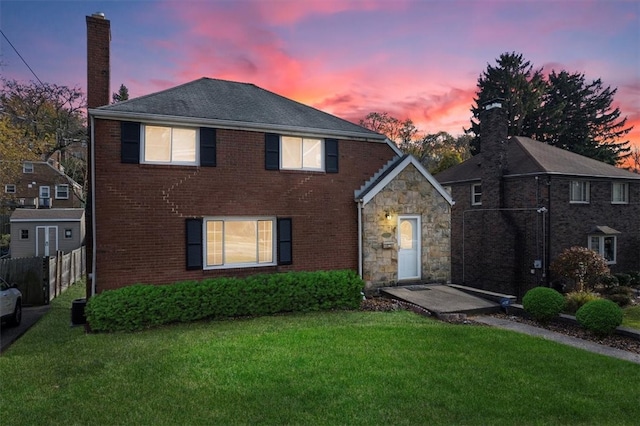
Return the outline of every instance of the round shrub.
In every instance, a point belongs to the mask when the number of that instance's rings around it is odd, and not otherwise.
[[[610,300],[604,299],[600,299],[587,303],[578,310],[576,314],[576,320],[585,328],[597,334],[604,335],[610,334],[622,323],[623,317],[623,311],[618,305]]]
[[[545,323],[557,316],[562,310],[565,304],[565,299],[559,292],[551,288],[545,287],[535,287],[527,292],[523,298],[523,309],[538,322]]]
[[[581,308],[585,304],[591,301],[600,299],[601,297],[597,294],[593,292],[584,291],[580,292],[575,291],[565,294],[565,304],[564,311],[569,314],[575,314],[579,308]]]

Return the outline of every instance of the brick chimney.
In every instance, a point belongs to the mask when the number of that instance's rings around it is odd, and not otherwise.
[[[111,39],[110,28],[110,21],[105,18],[103,13],[96,13],[86,17],[87,31],[87,104],[88,108],[95,108],[109,104],[110,100],[110,43]]]
[[[508,121],[506,111],[503,107],[504,100],[500,99],[496,99],[488,102],[483,105],[483,110],[480,115],[481,134],[480,146],[482,157],[482,204],[483,208],[500,208],[504,207],[503,200],[503,182],[502,177],[508,171],[507,150],[508,128]]]

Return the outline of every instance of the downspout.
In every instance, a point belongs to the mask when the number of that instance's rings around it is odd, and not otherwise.
[[[91,135],[90,139],[91,149],[91,171],[90,169],[91,177],[91,211],[92,245],[91,249],[92,251],[91,289],[91,296],[96,295],[96,256],[97,252],[96,235],[96,218],[95,181],[95,134],[94,117],[91,115]]]
[[[363,274],[363,255],[362,232],[362,200],[357,200],[358,210],[358,274],[362,280]]]

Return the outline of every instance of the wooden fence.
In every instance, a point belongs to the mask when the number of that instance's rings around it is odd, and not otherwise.
[[[46,304],[59,295],[73,283],[83,278],[86,272],[85,255],[85,246],[65,254],[58,252],[56,256],[7,259],[0,259],[0,276],[10,283],[15,283],[22,293],[24,305],[39,305]]]

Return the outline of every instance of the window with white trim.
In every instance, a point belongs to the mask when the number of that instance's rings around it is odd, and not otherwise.
[[[43,199],[47,199],[50,198],[50,187],[48,186],[40,186],[39,189],[39,198]]]
[[[588,239],[588,248],[598,253],[605,258],[608,264],[615,264],[616,262],[617,240],[616,236],[608,235],[590,235]]]
[[[482,203],[482,188],[481,184],[473,184],[471,187],[471,200],[472,200],[471,204],[474,205],[481,205]]]
[[[276,223],[275,218],[207,218],[205,222],[205,239],[204,243],[205,251],[205,267],[210,269],[219,268],[251,267],[275,265]]]
[[[16,185],[14,184],[6,184],[5,187],[5,193],[9,193],[13,194],[16,193]]]
[[[67,184],[62,184],[60,185],[56,185],[55,188],[55,198],[58,199],[68,199],[69,197],[69,185]]]
[[[71,228],[68,228],[64,230],[64,237],[65,239],[69,239],[72,238],[73,233]]]
[[[629,200],[628,195],[628,183],[612,182],[611,191],[612,195],[611,202],[613,204],[628,204]]]
[[[589,203],[590,199],[590,185],[589,181],[581,181],[571,181],[570,186],[570,203],[581,203],[585,204]]]
[[[286,136],[281,136],[280,149],[281,156],[280,161],[281,169],[302,170],[311,170],[320,171],[324,170],[324,141],[321,139]]]
[[[150,125],[144,125],[142,130],[141,153],[142,162],[156,164],[172,164],[197,165],[197,151],[198,129]]]
[[[33,164],[32,162],[24,162],[23,165],[23,173],[33,173],[34,169]]]

